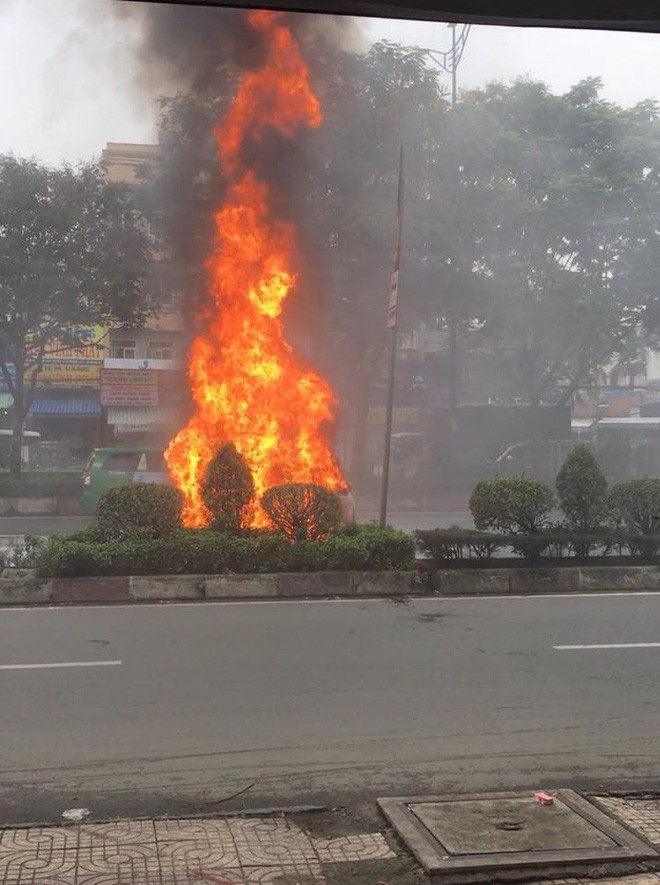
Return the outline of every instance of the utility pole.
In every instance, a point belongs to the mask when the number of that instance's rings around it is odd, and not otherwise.
[[[451,91],[452,97],[452,107],[456,106],[457,96],[457,69],[458,65],[457,58],[457,44],[456,23],[451,23],[449,26],[452,32],[451,66],[452,87]]]
[[[451,49],[444,51],[430,49],[424,50],[427,57],[441,69],[451,75],[451,98],[452,108],[456,106],[457,100],[457,71],[466,45],[470,30],[469,24],[459,26],[456,22],[448,25],[451,31]],[[451,410],[452,431],[454,431],[457,423],[458,389],[458,314],[455,287],[453,285],[449,296],[449,314],[447,318],[447,323],[449,339],[448,344],[449,370],[449,403]]]
[[[387,386],[387,395],[385,421],[381,494],[379,525],[384,528],[387,522],[387,513],[391,448],[397,344],[398,295],[404,192],[403,161],[403,144],[400,149],[396,220],[395,233],[392,252],[392,270],[387,318],[387,325],[390,335],[390,347]]]
[[[447,50],[423,49],[422,51],[438,68],[451,75],[451,89],[452,105],[456,105],[457,97],[457,71],[461,61],[470,31],[471,25],[467,24],[461,25],[452,22],[448,27],[451,29],[452,35],[451,48]]]

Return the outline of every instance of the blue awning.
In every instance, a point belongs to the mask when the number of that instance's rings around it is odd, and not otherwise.
[[[68,417],[72,418],[79,417],[90,418],[101,417],[101,407],[98,400],[78,397],[59,397],[55,398],[43,397],[36,397],[31,405],[28,415],[46,417]]]

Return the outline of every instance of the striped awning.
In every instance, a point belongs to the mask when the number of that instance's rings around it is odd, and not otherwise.
[[[101,413],[101,407],[98,399],[74,397],[36,397],[30,407],[28,415],[43,417],[67,417],[74,418],[78,417],[91,418],[99,417]]]
[[[108,424],[126,431],[139,431],[161,426],[167,426],[173,423],[175,416],[171,409],[153,406],[145,406],[143,407],[108,407]]]

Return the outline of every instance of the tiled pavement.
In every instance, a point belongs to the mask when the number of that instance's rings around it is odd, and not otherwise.
[[[610,797],[594,797],[597,803],[609,814],[637,832],[655,847],[660,850],[660,799],[642,799]],[[556,880],[550,885],[660,885],[660,873],[643,873],[630,876],[616,878],[580,880],[576,879]]]
[[[369,861],[387,860],[396,857],[381,832],[325,838],[309,835],[290,817],[259,817],[204,820],[120,821],[102,824],[77,824],[60,827],[7,830],[0,832],[0,885],[323,885],[328,868],[340,869],[342,864],[363,865],[366,876],[359,881],[368,880]],[[598,801],[606,811],[632,828],[660,849],[660,800],[599,797]],[[645,873],[621,878],[596,880],[603,885],[660,885],[660,873]],[[555,880],[554,885],[593,885],[595,880]]]
[[[597,797],[597,801],[607,812],[638,832],[648,841],[660,849],[660,799],[645,799]]]
[[[166,885],[317,885],[324,882],[323,865],[384,859],[396,857],[380,833],[323,839],[310,836],[288,818],[266,818],[203,820],[131,821],[3,831],[0,835],[0,885]]]

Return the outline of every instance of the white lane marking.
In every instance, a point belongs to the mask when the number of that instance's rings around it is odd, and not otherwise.
[[[601,644],[567,645],[558,645],[552,647],[556,650],[596,650],[619,649],[646,648],[660,648],[660,642],[642,642],[638,643],[623,643]]]
[[[88,661],[26,664],[4,664],[0,665],[0,670],[22,670],[45,669],[74,668],[94,667],[115,666],[120,666],[123,662],[120,660],[110,660],[106,661]]]

